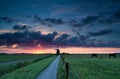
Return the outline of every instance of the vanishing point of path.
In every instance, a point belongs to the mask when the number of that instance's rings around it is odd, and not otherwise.
[[[53,60],[51,64],[41,73],[40,73],[36,79],[56,79],[57,71],[58,64],[59,62],[60,56],[59,56],[54,60]]]

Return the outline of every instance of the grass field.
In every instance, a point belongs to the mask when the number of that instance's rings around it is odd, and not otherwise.
[[[46,58],[53,56],[51,55],[43,55],[39,56],[39,58],[37,57],[33,59],[26,60],[12,63],[10,64],[11,63],[7,64],[7,62],[4,62],[6,63],[1,65],[0,63],[0,76],[4,75],[5,74],[9,73],[13,71],[23,67],[34,63]],[[11,57],[12,57],[12,56],[11,55]],[[33,57],[34,57],[34,56],[33,55]]]
[[[48,66],[51,61],[52,63],[53,58],[54,60],[56,56],[52,56],[52,57],[47,58],[32,64],[21,68],[12,72],[7,74],[0,77],[0,79],[35,79],[38,74]]]
[[[18,60],[31,59],[42,57],[49,56],[47,55],[42,55],[28,54],[1,54],[0,57],[0,62],[14,61]]]
[[[120,57],[114,58],[109,58],[106,56],[102,55],[102,57],[100,56],[97,58],[92,58],[88,55],[84,56],[78,55],[64,55],[65,61],[69,63],[69,79],[78,79],[80,76],[80,79],[120,79]],[[57,79],[65,79],[65,65],[62,64],[62,60],[59,64]]]

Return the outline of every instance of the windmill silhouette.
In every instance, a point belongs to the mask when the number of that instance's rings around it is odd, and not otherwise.
[[[60,50],[58,46],[57,47],[55,50],[56,50],[56,54],[59,55],[60,54]]]

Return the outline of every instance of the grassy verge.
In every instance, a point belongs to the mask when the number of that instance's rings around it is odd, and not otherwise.
[[[70,65],[70,69],[71,67],[70,72],[69,79],[74,79],[78,79],[77,77],[75,78],[74,76],[75,74],[76,72],[78,76],[79,74],[81,77],[80,79],[120,79],[120,58],[89,58],[81,57],[83,58],[76,56],[78,57],[70,55],[68,56],[63,56],[65,57],[65,61],[67,61]],[[65,79],[65,67],[64,69],[63,65],[59,65],[58,72],[58,78],[56,79]],[[63,73],[64,71],[64,75]],[[74,71],[75,73],[73,73]],[[61,75],[62,73],[62,77]],[[72,76],[70,75],[74,75]],[[72,70],[72,73],[71,72]]]
[[[61,58],[58,66],[57,79],[66,79],[65,76],[66,76],[65,71],[65,66],[62,61]]]
[[[23,67],[34,63],[46,58],[51,57],[49,56],[42,56],[36,59],[27,61],[23,61],[15,63],[8,65],[0,66],[0,76],[4,75],[11,72],[15,70]]]
[[[17,70],[13,72],[2,76],[0,79],[35,79],[37,75],[41,72],[42,72],[42,70],[46,68],[49,64],[55,57],[54,55],[54,57],[50,57],[42,60],[30,65],[24,67]]]

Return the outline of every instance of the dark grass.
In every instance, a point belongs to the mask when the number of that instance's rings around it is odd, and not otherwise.
[[[45,55],[30,54],[0,54],[0,63],[3,62],[14,61],[27,59],[31,59],[38,58],[42,56],[47,56]]]
[[[39,73],[43,71],[56,57],[57,56],[54,56],[47,58],[32,64],[26,66],[16,70],[10,73],[4,75],[0,77],[0,79],[35,79]]]
[[[4,75],[11,72],[23,67],[34,63],[46,58],[53,56],[51,55],[40,55],[42,56],[38,56],[40,57],[33,60],[34,59],[32,59],[28,61],[23,61],[15,63],[8,65],[0,66],[0,76]]]
[[[99,55],[98,58],[91,58],[91,55],[64,55],[65,61],[69,63],[71,70],[70,68],[69,75],[69,79],[79,79],[78,77],[79,75],[80,79],[120,79],[120,56],[118,55],[117,54],[117,58],[109,58],[108,55]],[[62,60],[59,64],[60,64],[58,69],[58,73],[57,77],[59,77],[56,79],[65,79],[65,65],[60,65],[62,64]]]

